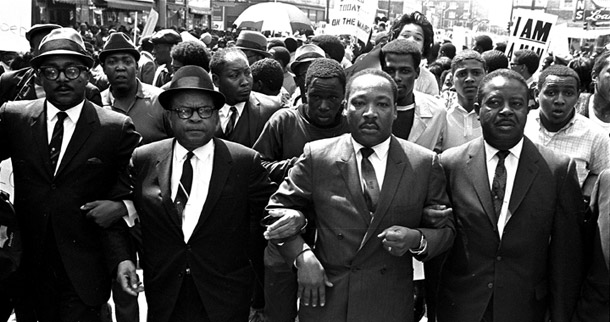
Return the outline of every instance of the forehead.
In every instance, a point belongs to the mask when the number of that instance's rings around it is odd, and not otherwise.
[[[236,52],[227,53],[225,57],[225,62],[224,66],[223,71],[227,71],[228,70],[244,68],[249,66],[247,59],[244,55],[241,54]]]
[[[418,34],[422,36],[423,36],[423,28],[420,26],[416,24],[414,24],[410,23],[412,24],[407,24],[402,27],[400,34]]]
[[[548,75],[545,80],[543,84],[542,88],[551,87],[555,87],[559,86],[566,87],[570,87],[577,88],[577,81],[574,77],[570,76]]]
[[[402,55],[391,53],[387,53],[389,54],[385,54],[385,59],[386,63],[392,64],[401,65],[415,66],[415,64],[412,55]]]
[[[172,107],[199,107],[213,105],[213,100],[212,96],[208,93],[202,91],[194,90],[182,90],[184,91],[179,91],[172,97],[171,102]]]
[[[506,97],[517,97],[524,98],[526,101],[528,97],[528,88],[523,84],[517,80],[508,78],[500,75],[493,78],[488,81],[483,85],[481,90],[483,98],[487,97],[489,95],[500,95]]]
[[[353,79],[350,89],[349,97],[362,96],[393,97],[393,93],[391,84],[388,80],[381,76],[369,74],[365,74]]]
[[[309,87],[308,87],[310,91],[323,90],[334,90],[338,92],[343,92],[344,88],[341,85],[340,81],[338,77],[326,78],[322,78],[314,77],[310,82]]]
[[[80,59],[75,56],[69,55],[53,55],[46,58],[41,62],[41,66],[49,66],[47,65],[55,66],[78,65],[82,65],[83,63]]]
[[[110,58],[119,60],[130,59],[130,58],[135,60],[135,57],[132,55],[128,53],[123,52],[119,52],[117,53],[113,53],[108,55],[106,59],[108,59]]]
[[[455,71],[462,70],[480,69],[482,70],[484,69],[483,64],[483,63],[475,59],[467,59],[457,64]]]

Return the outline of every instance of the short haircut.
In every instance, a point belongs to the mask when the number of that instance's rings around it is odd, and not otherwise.
[[[593,67],[593,74],[597,75],[598,77],[601,72],[610,62],[610,51],[604,51],[603,53],[596,58],[595,63]]]
[[[508,68],[509,62],[507,56],[502,52],[495,50],[490,50],[483,53],[482,56],[486,63],[487,73],[492,72],[498,69]]]
[[[481,51],[481,53],[493,49],[493,41],[489,36],[485,35],[479,35],[475,37],[474,41],[475,47],[479,47]]]
[[[462,65],[466,60],[475,60],[480,62],[484,66],[482,66],[484,70],[487,70],[487,66],[485,61],[481,55],[481,54],[473,50],[464,50],[456,54],[456,55],[452,61],[451,65],[451,69],[452,73],[455,73],[456,69]]]
[[[247,61],[248,61],[246,54],[241,50],[235,47],[229,47],[223,48],[218,50],[212,57],[210,64],[210,69],[212,74],[221,75],[227,61],[227,58],[234,55],[238,55],[242,57]]]
[[[312,38],[311,41],[312,43],[317,45],[324,50],[327,55],[331,58],[335,60],[340,63],[343,59],[345,54],[345,49],[343,45],[338,37],[333,35],[319,35]]]
[[[519,82],[523,86],[526,99],[530,98],[529,97],[529,88],[525,80],[522,75],[512,70],[508,69],[500,69],[490,73],[483,77],[478,87],[477,94],[477,103],[481,104],[483,97],[483,90],[486,84],[495,78],[499,77],[503,77],[511,80],[515,80]]]
[[[268,40],[267,49],[268,50],[275,47],[283,47],[285,48],[286,46],[283,40],[279,39],[275,38],[277,39],[270,39]]]
[[[269,90],[274,91],[280,91],[282,87],[283,83],[283,70],[279,62],[274,59],[268,58],[264,58],[264,59],[257,61],[251,65],[251,71],[254,82],[261,81]]]
[[[540,62],[540,58],[534,51],[525,49],[515,51],[513,55],[515,56],[517,63],[525,65],[527,69],[530,74],[534,74],[538,68]]]
[[[369,68],[360,71],[354,74],[347,82],[345,94],[345,98],[348,99],[350,94],[352,84],[354,80],[362,76],[369,75],[374,75],[382,77],[387,80],[390,84],[392,89],[393,97],[393,101],[396,102],[398,93],[397,85],[390,75],[378,69],[373,68]]]
[[[345,89],[346,83],[346,75],[344,70],[340,64],[333,59],[323,58],[318,58],[313,61],[309,67],[306,74],[305,83],[306,87],[308,87],[314,78],[338,78],[342,87]]]
[[[579,57],[572,60],[568,65],[568,67],[572,68],[578,75],[580,79],[580,90],[584,92],[590,92],[590,85],[592,81],[593,60],[587,57]]]
[[[416,11],[411,13],[403,15],[400,19],[395,21],[391,28],[390,35],[390,40],[397,39],[404,26],[409,24],[413,24],[418,25],[422,28],[424,35],[423,56],[427,57],[434,39],[434,30],[432,25],[424,15],[418,11]]]
[[[210,70],[210,54],[207,49],[206,46],[199,42],[193,41],[185,41],[179,43],[174,46],[171,51],[171,57],[175,60],[179,61],[184,65],[193,65],[198,66],[204,68],[208,73]]]
[[[440,46],[440,55],[447,57],[451,59],[452,59],[455,57],[456,53],[456,47],[451,43],[446,43]]]
[[[580,90],[580,79],[577,73],[571,68],[564,65],[552,65],[542,71],[539,76],[538,81],[538,90],[542,90],[543,87],[546,81],[546,78],[551,75],[563,77],[573,77],[577,82],[577,90]]]
[[[286,47],[290,53],[295,52],[298,47],[298,43],[297,42],[294,38],[289,37],[285,39],[284,38],[284,42]]]
[[[414,66],[417,70],[421,62],[422,56],[419,47],[417,43],[411,40],[403,39],[396,39],[387,43],[381,50],[384,56],[388,54],[403,55],[411,55],[414,62]],[[382,65],[385,65],[385,59],[382,60]]]
[[[270,49],[269,51],[274,59],[276,59],[282,66],[282,68],[284,68],[289,64],[291,57],[289,51],[284,47],[278,46]]]

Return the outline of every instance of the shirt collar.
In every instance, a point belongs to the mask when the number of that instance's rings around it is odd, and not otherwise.
[[[68,118],[75,124],[78,120],[84,105],[84,100],[79,103],[73,107],[70,108],[64,111],[67,115]],[[47,120],[53,120],[57,117],[55,116],[61,111],[53,105],[49,100],[46,100],[47,108]]]
[[[387,157],[387,155],[389,151],[389,147],[391,139],[391,136],[384,141],[372,147],[371,147],[374,151],[378,158],[382,160]],[[354,151],[357,154],[360,150],[360,149],[364,147],[363,145],[359,143],[351,136],[351,140],[353,145]]]
[[[489,162],[494,157],[499,150],[496,148],[490,145],[485,141],[483,142],[485,143],[486,161]],[[523,146],[524,138],[523,140],[523,136],[521,139],[516,145],[509,149],[510,154],[514,156],[518,159],[519,159]]]
[[[243,102],[242,102],[232,105],[225,104],[221,109],[220,112],[224,114],[222,115],[229,115],[230,108],[231,106],[235,106],[237,110],[238,114],[238,116],[241,116],[244,108],[245,108],[246,101],[245,101]]]
[[[214,141],[212,138],[209,142],[202,146],[197,148],[192,151],[196,157],[200,160],[205,160],[213,152],[214,148]],[[174,146],[174,161],[181,161],[185,160],[186,156],[189,151],[185,148],[176,140]]]
[[[404,106],[397,106],[397,111],[406,111],[413,110],[415,107],[415,101],[414,103]]]

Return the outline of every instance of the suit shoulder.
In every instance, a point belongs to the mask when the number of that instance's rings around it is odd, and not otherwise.
[[[454,147],[448,149],[444,151],[439,155],[442,166],[447,166],[455,163],[467,161],[468,157],[468,152],[476,140],[474,140],[467,143]]]
[[[535,147],[540,155],[546,162],[550,168],[567,168],[567,165],[571,162],[571,158],[567,155],[553,150],[547,147],[543,146],[539,144],[534,144],[532,143]]]
[[[136,148],[137,154],[140,156],[146,156],[157,155],[167,148],[171,148],[173,144],[173,138],[168,138],[163,140],[157,141],[140,146]]]
[[[350,134],[348,133],[335,137],[322,139],[309,142],[305,145],[309,146],[310,150],[313,154],[319,153],[323,155],[330,153],[337,149],[337,147],[345,141],[349,139]]]
[[[230,141],[223,139],[218,138],[214,141],[217,146],[217,148],[221,148],[225,147],[229,152],[233,156],[246,155],[253,156],[259,153],[255,150],[238,143]]]
[[[44,105],[44,98],[34,100],[14,101],[10,101],[5,103],[2,107],[2,116],[19,116],[28,117],[40,112]]]

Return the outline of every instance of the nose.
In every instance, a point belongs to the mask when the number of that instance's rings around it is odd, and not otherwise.
[[[326,99],[322,99],[322,100],[318,109],[322,111],[326,111],[330,110],[331,105],[330,100]]]
[[[559,93],[556,100],[555,99],[555,104],[562,105],[564,105],[566,101],[563,93]]]
[[[371,119],[371,118],[373,119],[377,118],[377,111],[375,107],[374,103],[369,103],[365,108],[363,114],[362,114],[364,118]]]
[[[509,103],[510,102],[505,102],[501,109],[499,113],[503,115],[504,116],[509,116],[513,114],[513,110]]]

